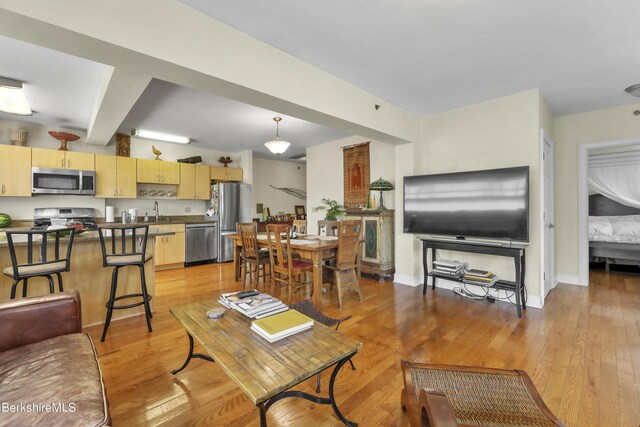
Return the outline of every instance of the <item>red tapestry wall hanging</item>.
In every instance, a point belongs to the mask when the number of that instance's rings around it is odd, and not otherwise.
[[[344,175],[344,206],[348,209],[352,209],[361,208],[366,206],[368,191],[370,180],[370,167],[369,142],[347,147],[343,147]]]

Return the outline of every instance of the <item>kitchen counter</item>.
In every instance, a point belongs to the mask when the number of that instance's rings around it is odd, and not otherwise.
[[[104,268],[102,262],[102,251],[97,231],[88,231],[75,236],[72,250],[70,271],[62,273],[64,290],[78,290],[82,300],[82,323],[84,327],[95,324],[104,323],[106,314],[105,305],[109,298],[111,275],[113,267]],[[175,233],[171,231],[163,231],[150,227],[149,235],[146,252],[154,255],[152,259],[145,264],[145,274],[148,293],[153,297],[155,295],[155,237],[170,236]],[[140,274],[138,268],[132,267],[120,269],[118,284],[118,295],[140,293]],[[29,279],[28,296],[44,295],[50,292],[47,278],[38,277]],[[12,265],[5,233],[0,232],[0,270]],[[2,274],[0,278],[0,301],[9,299],[13,277]],[[123,310],[114,310],[113,319],[121,318],[143,313],[143,306]],[[27,259],[24,255],[26,244],[16,244],[19,259]],[[17,296],[22,294],[22,281],[18,286]],[[154,298],[150,301],[152,312],[154,309]],[[56,278],[56,291],[58,287]]]
[[[144,216],[138,216],[137,224],[161,225],[166,224],[189,224],[202,223],[217,222],[217,220],[206,218],[202,215],[183,215],[181,216],[161,216],[160,221],[155,221],[155,216],[150,216],[150,221],[144,223]],[[13,220],[8,228],[26,228],[33,227],[33,220]],[[105,217],[96,218],[96,222],[98,225],[105,224]],[[119,221],[115,221],[113,224],[122,223]],[[1,228],[0,232],[2,232]]]
[[[96,241],[99,241],[99,233],[96,231],[86,231],[79,234],[76,234],[74,238],[74,248],[77,243]],[[174,232],[159,230],[159,229],[150,227],[148,235],[149,238],[161,236],[166,236],[175,234]],[[5,230],[0,230],[0,248],[8,247],[8,245],[4,231]],[[26,245],[26,240],[22,241],[16,241],[14,242],[16,246],[22,246]],[[15,230],[20,228],[10,228],[11,230]],[[26,229],[30,230],[30,227],[23,227]],[[2,265],[0,267],[4,268],[6,266]],[[8,265],[11,265],[10,261]]]

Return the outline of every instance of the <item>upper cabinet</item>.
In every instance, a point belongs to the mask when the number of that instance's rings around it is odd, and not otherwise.
[[[180,183],[177,189],[177,199],[192,199],[209,200],[210,185],[209,166],[205,165],[180,163]]]
[[[103,198],[136,198],[136,158],[104,155],[95,155],[96,184],[96,197]]]
[[[236,181],[241,182],[243,179],[243,170],[240,168],[225,167],[215,166],[210,166],[210,179],[218,181]]]
[[[0,145],[0,197],[15,196],[19,196],[30,197],[32,194],[31,181],[31,148],[6,145]]]
[[[180,184],[180,164],[176,162],[167,162],[159,160],[153,160],[137,159],[137,182],[143,183],[166,184]]]
[[[51,168],[59,168],[79,170],[89,170],[93,171],[95,169],[94,162],[94,155],[90,153],[53,150],[37,148],[33,148],[31,155],[32,155],[31,162],[32,167]]]

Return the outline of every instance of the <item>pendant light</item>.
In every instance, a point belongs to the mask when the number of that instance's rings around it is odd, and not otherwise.
[[[273,154],[279,155],[283,153],[288,149],[291,144],[290,142],[284,140],[279,137],[279,122],[283,119],[280,117],[274,117],[273,119],[276,123],[276,136],[273,140],[269,141],[264,144]]]

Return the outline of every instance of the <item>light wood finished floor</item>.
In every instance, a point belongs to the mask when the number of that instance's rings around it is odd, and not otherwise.
[[[640,275],[593,273],[591,287],[560,285],[548,296],[544,310],[528,309],[523,319],[518,319],[512,304],[467,301],[447,290],[428,290],[426,297],[421,296],[421,289],[363,279],[364,305],[351,294],[345,298],[343,312],[354,315],[339,330],[365,344],[354,360],[358,370],[343,369],[337,380],[336,397],[343,414],[364,426],[408,426],[400,407],[401,359],[524,369],[529,373],[544,399],[557,416],[570,426],[638,426],[640,422]],[[168,311],[174,305],[216,296],[220,293],[238,289],[230,264],[200,266],[157,273],[156,310],[153,320],[154,333],[147,333],[143,315],[112,322],[106,343],[99,343],[100,327],[88,329],[96,343],[107,391],[114,426],[163,425],[258,426],[259,412],[215,363],[194,359],[186,370],[174,377],[169,372],[181,365],[186,355],[188,342],[185,332]],[[284,399],[269,409],[268,418],[269,426],[341,426],[329,406],[313,404],[299,399]],[[324,295],[325,311],[330,315],[340,314]],[[308,380],[297,387],[312,394],[315,380]],[[323,393],[327,388],[329,375],[323,375]]]

